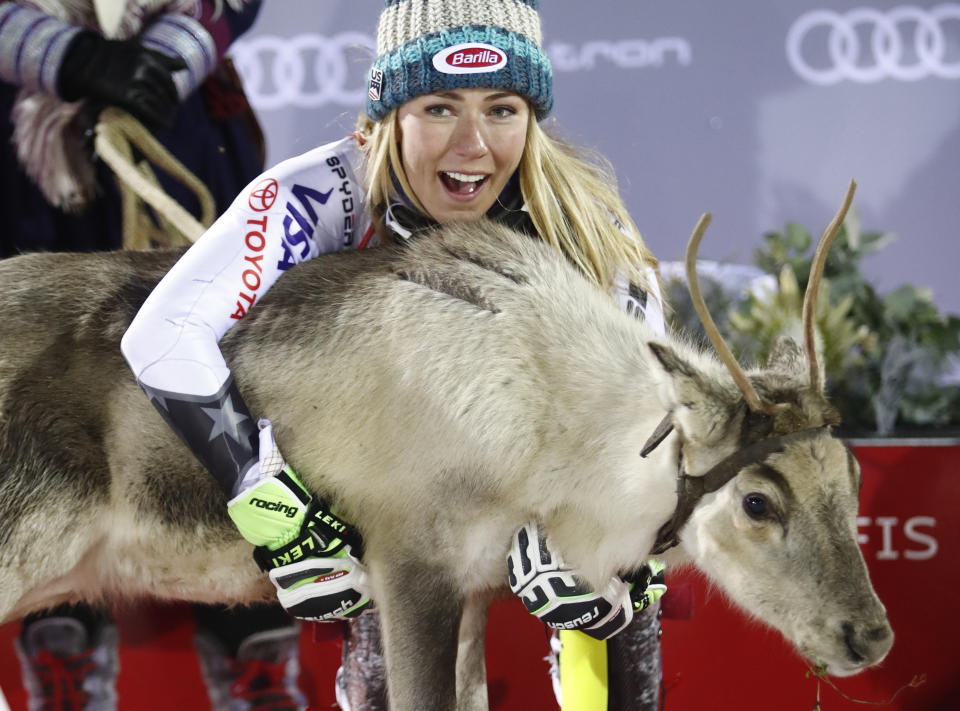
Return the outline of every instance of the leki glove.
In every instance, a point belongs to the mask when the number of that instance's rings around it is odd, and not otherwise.
[[[103,106],[116,106],[126,110],[152,128],[172,125],[179,102],[179,97],[172,74],[187,67],[183,59],[143,47],[137,40],[109,40],[92,31],[79,32],[67,48],[57,76],[57,91],[65,101],[88,99]]]
[[[656,559],[651,558],[637,570],[623,577],[630,587],[630,597],[634,613],[638,613],[657,602],[666,592],[667,588],[665,581],[665,567],[664,563]]]
[[[646,594],[647,582],[642,568],[629,582],[613,577],[601,591],[594,591],[583,584],[535,524],[531,523],[521,528],[515,535],[507,561],[510,587],[513,592],[520,597],[527,610],[553,629],[579,630],[597,639],[603,640],[615,635],[629,624],[635,611],[643,609],[663,593],[652,591],[649,599]]]
[[[245,539],[256,546],[254,557],[276,587],[279,602],[292,616],[313,620],[328,620],[357,616],[371,606],[364,568],[358,559],[360,543],[359,536],[320,501],[313,498],[281,456],[273,441],[272,429],[268,421],[260,420],[260,465],[263,478],[232,499],[228,505],[228,513]]]

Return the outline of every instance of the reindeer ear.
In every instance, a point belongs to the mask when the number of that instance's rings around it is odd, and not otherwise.
[[[781,372],[796,373],[802,372],[806,367],[805,357],[794,340],[788,336],[782,335],[775,340],[772,346],[767,363],[767,369],[776,370]]]
[[[686,438],[705,443],[723,436],[726,423],[730,420],[731,412],[737,405],[737,398],[713,381],[709,376],[668,346],[657,342],[651,342],[647,345],[667,375],[666,404],[673,414],[673,422]]]
[[[679,375],[693,378],[697,376],[698,372],[686,361],[681,358],[673,349],[666,345],[653,341],[648,343],[649,348],[667,373],[671,375]]]

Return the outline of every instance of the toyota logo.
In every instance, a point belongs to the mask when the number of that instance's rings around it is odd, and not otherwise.
[[[831,85],[846,80],[861,83],[872,83],[887,79],[914,81],[930,77],[960,79],[960,57],[955,50],[960,43],[960,4],[941,4],[928,9],[911,6],[899,6],[884,12],[869,8],[857,8],[843,14],[828,10],[815,10],[803,15],[791,26],[786,39],[786,52],[790,65],[799,76],[812,84]]]
[[[366,98],[367,90],[365,76],[373,59],[375,43],[371,36],[357,32],[346,32],[330,37],[314,34],[303,34],[288,38],[271,35],[264,35],[235,42],[230,53],[243,80],[245,91],[252,105],[259,110],[271,110],[291,106],[302,108],[315,108],[331,103],[353,107],[360,106]]]
[[[248,204],[250,208],[257,212],[263,212],[270,209],[273,205],[278,195],[278,184],[276,180],[272,178],[265,178],[258,183],[250,192],[248,198]]]

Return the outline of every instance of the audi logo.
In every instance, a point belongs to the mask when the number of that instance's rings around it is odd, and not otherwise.
[[[365,76],[374,57],[375,41],[371,36],[356,32],[346,32],[330,37],[314,34],[302,34],[290,38],[267,35],[237,41],[231,48],[230,53],[243,80],[245,90],[252,105],[258,109],[269,110],[292,106],[300,108],[315,108],[331,103],[358,108],[365,100],[367,91]]]
[[[789,29],[786,40],[786,54],[791,67],[801,77],[812,84],[831,85],[845,80],[860,83],[872,83],[887,79],[911,81],[934,77],[949,79],[960,79],[960,4],[948,3],[928,8],[898,6],[885,11],[868,8],[856,8],[843,14],[828,10],[814,10],[799,17]]]

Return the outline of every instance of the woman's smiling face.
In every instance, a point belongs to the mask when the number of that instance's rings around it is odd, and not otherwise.
[[[432,218],[441,223],[479,218],[490,208],[519,164],[525,145],[530,108],[525,99],[512,92],[496,89],[458,89],[422,95],[403,104],[398,111],[403,167],[412,190]]]

